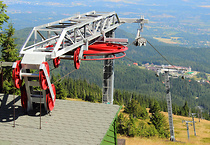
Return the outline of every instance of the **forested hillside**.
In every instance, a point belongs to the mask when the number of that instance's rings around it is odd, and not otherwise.
[[[133,92],[139,93],[148,97],[153,97],[159,100],[165,100],[165,92],[164,81],[165,81],[163,76],[157,77],[154,72],[146,70],[141,69],[137,66],[129,66],[125,65],[126,61],[116,60],[115,63],[115,89],[125,90]],[[205,84],[201,85],[194,80],[189,81],[189,79],[184,80],[180,78],[176,78],[171,81],[172,100],[175,104],[179,104],[181,107],[187,100],[190,107],[201,106],[208,110],[210,109],[210,104],[209,106],[210,98],[208,97],[210,94],[210,84]],[[102,80],[103,76],[102,72],[103,68],[103,64],[101,61],[97,62],[87,62],[83,61],[79,70],[77,70],[68,76],[75,79],[85,79],[91,83],[95,83],[101,87],[102,87]],[[74,69],[73,62],[71,61],[62,61],[61,66],[57,69],[52,71],[55,74],[59,74],[64,75]]]

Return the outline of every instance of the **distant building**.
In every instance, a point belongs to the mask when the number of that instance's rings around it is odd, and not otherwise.
[[[148,67],[149,65],[149,63],[144,64],[145,67]]]
[[[154,65],[153,63],[149,65],[149,63],[148,63],[144,64],[144,65],[147,70],[151,70],[157,72],[164,73],[165,69],[169,69],[172,70],[172,69],[175,71],[170,72],[170,75],[176,77],[177,77],[186,73],[188,73],[188,75],[195,75],[196,73],[197,72],[192,72],[191,74],[191,70],[192,71],[190,66],[188,67],[177,66],[165,65]]]
[[[132,64],[138,66],[138,63],[134,63]]]
[[[150,66],[152,67],[147,67],[148,70],[151,70],[157,72],[158,68],[154,66]]]

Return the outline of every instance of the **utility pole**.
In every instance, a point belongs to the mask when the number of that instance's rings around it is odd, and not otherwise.
[[[191,113],[193,122],[194,132],[194,136],[196,136],[195,124],[194,117],[196,114],[197,113]]]
[[[200,123],[200,119],[202,118],[202,108],[199,106],[197,106],[197,108],[198,112],[197,110],[198,114],[199,121]]]
[[[188,125],[192,126],[192,124],[188,124],[188,123],[192,123],[194,121],[188,121],[182,120],[182,124],[184,122],[186,122],[187,129],[188,141],[189,139],[189,126]]]

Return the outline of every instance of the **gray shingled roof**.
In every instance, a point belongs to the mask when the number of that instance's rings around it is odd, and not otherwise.
[[[13,129],[13,107],[12,109],[13,101],[13,95],[5,96],[2,94],[0,94],[0,144],[51,144],[55,144],[86,145],[86,144],[91,145],[100,144],[120,107],[121,106],[115,105],[111,105],[95,103],[84,102],[63,100],[56,100],[55,107],[50,116],[49,114],[43,114],[42,118],[42,129],[39,129],[40,125],[39,109],[36,111],[31,111],[27,116],[24,112],[20,104],[20,97],[16,97],[15,102],[16,109],[15,113],[16,117],[15,124],[17,125]]]

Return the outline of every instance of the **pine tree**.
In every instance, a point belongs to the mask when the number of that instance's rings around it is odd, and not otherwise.
[[[156,100],[153,105],[151,105],[149,112],[149,113],[153,113],[158,112],[160,111],[160,107],[158,102]]]
[[[160,112],[156,112],[154,113],[153,113],[151,118],[150,119],[150,120],[155,127],[158,132],[160,137],[164,137],[168,138],[169,137],[169,133],[168,124],[167,125],[166,120],[164,116]]]
[[[8,17],[6,13],[7,12],[6,8],[7,8],[6,4],[3,4],[3,1],[0,1],[0,29],[2,32],[2,26],[6,21],[7,23],[7,20],[9,19],[9,15]],[[2,33],[0,36],[0,45],[2,45],[3,40],[4,42],[4,37]]]
[[[56,98],[59,99],[66,99],[67,95],[67,93],[65,89],[64,90],[63,85],[60,81],[56,82],[56,80],[60,79],[60,75],[56,75],[58,76],[56,78],[53,74],[52,77],[51,81],[56,83],[53,84],[55,85],[56,93]]]
[[[139,119],[146,119],[148,116],[148,112],[146,111],[146,107],[143,107],[139,105],[141,104],[137,102],[139,101],[132,99],[125,108],[125,112],[128,113],[133,117],[135,117]]]
[[[135,120],[131,114],[130,117],[128,121],[127,120],[127,124],[128,134],[127,135],[131,137],[133,137],[137,135],[137,129],[136,122],[136,118]]]
[[[144,119],[148,118],[148,113],[146,109],[147,108],[143,106],[139,106],[141,105],[139,104],[136,109],[135,113],[137,118],[140,119]]]
[[[181,115],[184,116],[188,116],[189,114],[189,109],[187,101],[185,101],[185,103],[181,110]]]
[[[169,136],[169,132],[168,125],[166,121],[166,119],[163,115],[163,114],[160,113],[160,109],[159,104],[155,101],[153,106],[151,107],[150,112],[151,114],[152,112],[152,115],[150,119],[151,122],[155,127],[158,132],[160,137],[164,137],[168,138]]]
[[[8,29],[5,29],[6,32],[2,34],[1,35],[2,40],[4,40],[1,45],[2,49],[1,51],[2,53],[1,61],[8,62],[14,62],[19,59],[16,47],[17,46],[14,42],[15,39],[13,37],[15,30],[12,24],[9,24],[8,27]],[[3,70],[3,81],[4,79],[3,87],[3,91],[5,94],[9,94],[13,93],[13,87],[12,72],[12,68],[7,68]],[[16,91],[17,93],[15,94],[18,94],[17,90]]]
[[[15,34],[15,29],[14,29],[12,24],[11,23],[8,25],[8,29],[5,29],[6,32],[3,34],[2,35],[4,42],[3,40],[1,47],[2,45],[2,51],[1,49],[2,55],[2,56],[1,60],[4,61],[13,62],[17,60],[18,59],[18,55],[17,51],[18,51],[16,48],[17,44],[14,44],[14,42],[15,38],[13,38],[14,32]]]
[[[128,119],[125,117],[124,116],[121,112],[118,117],[116,125],[117,129],[117,133],[119,133],[123,135],[127,135],[128,133],[128,126],[127,125]]]

